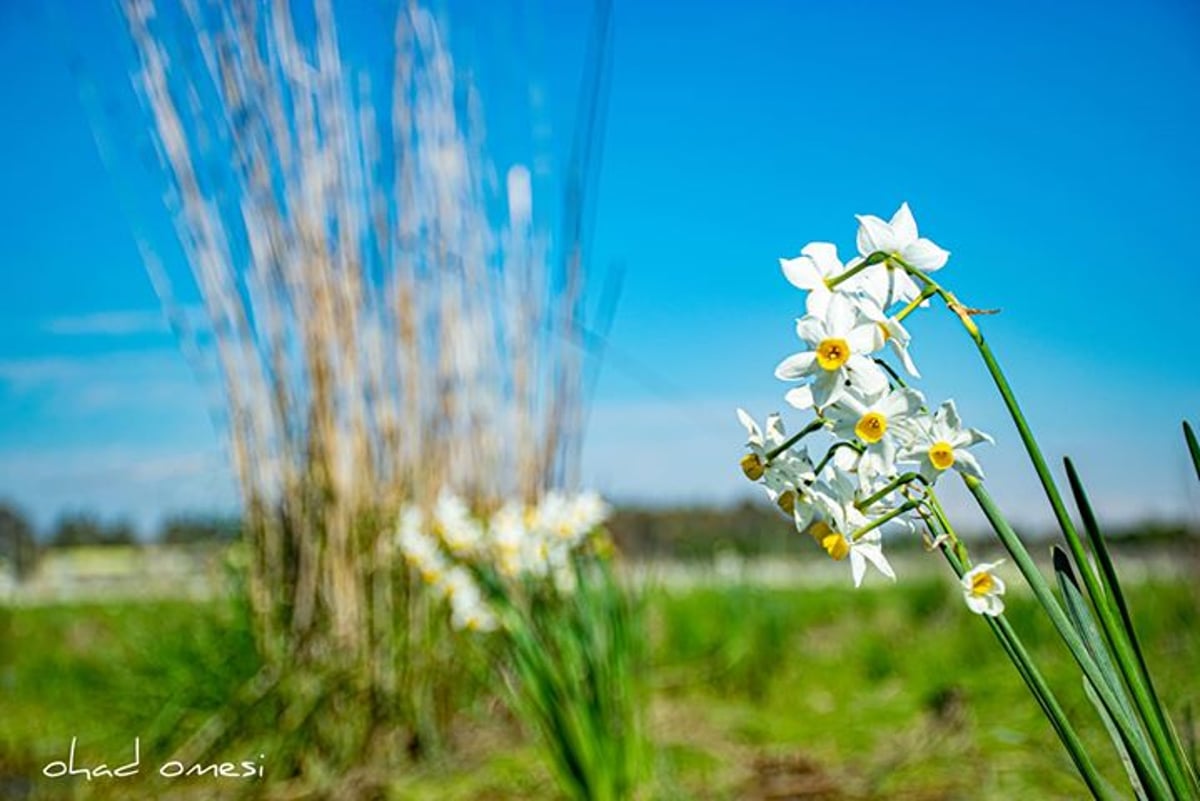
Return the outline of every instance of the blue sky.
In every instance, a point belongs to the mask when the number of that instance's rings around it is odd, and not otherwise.
[[[725,502],[747,491],[735,468],[743,436],[732,409],[741,404],[758,416],[785,407],[773,365],[796,348],[791,324],[803,300],[782,278],[776,262],[813,240],[835,241],[847,257],[853,249],[856,212],[888,216],[907,199],[923,232],[953,252],[942,279],[969,304],[1004,310],[982,322],[1049,454],[1076,455],[1102,512],[1120,522],[1146,517],[1200,520],[1200,498],[1179,438],[1179,419],[1200,420],[1200,377],[1195,348],[1200,167],[1200,10],[1187,3],[1037,4],[616,2],[613,70],[593,248],[596,264],[624,263],[625,281],[591,418],[584,465],[593,485],[617,499]],[[235,497],[205,398],[164,325],[134,245],[128,206],[154,202],[152,183],[104,170],[70,65],[79,64],[101,86],[119,74],[124,50],[99,12],[63,4],[49,14],[28,1],[0,6],[0,97],[7,122],[0,130],[0,216],[0,490],[46,523],[61,509],[87,507],[149,523],[165,510],[230,507]],[[963,415],[998,438],[982,457],[997,494],[1018,520],[1036,525],[1049,518],[985,372],[952,319],[936,310],[914,320],[915,350],[931,398],[956,397]],[[532,19],[547,85],[568,112],[585,30],[583,4],[547,4]],[[528,122],[499,91],[510,74],[481,71],[487,123],[497,138]],[[451,15],[451,37],[466,59],[486,60],[486,20]]]

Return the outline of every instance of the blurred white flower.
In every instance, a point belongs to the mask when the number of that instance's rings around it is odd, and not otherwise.
[[[474,555],[482,545],[484,538],[484,528],[461,498],[447,491],[440,494],[434,510],[434,523],[435,531],[449,552],[460,559]]]
[[[402,510],[399,516],[397,542],[406,561],[420,576],[426,584],[434,585],[440,581],[449,569],[449,565],[436,540],[426,533],[424,516],[417,507],[409,507]]]

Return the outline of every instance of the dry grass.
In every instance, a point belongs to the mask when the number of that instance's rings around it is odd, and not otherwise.
[[[427,685],[445,669],[432,658],[431,602],[408,576],[393,541],[393,518],[401,503],[429,503],[447,487],[485,509],[515,495],[531,499],[574,477],[582,415],[581,354],[576,341],[585,290],[581,225],[567,224],[565,241],[552,242],[532,210],[530,173],[520,165],[506,171],[507,213],[496,213],[498,178],[484,151],[479,97],[459,79],[439,21],[418,3],[403,3],[396,14],[392,74],[380,77],[348,68],[329,0],[315,0],[311,16],[287,3],[184,1],[181,6],[126,0],[123,7],[139,62],[134,75],[171,188],[167,199],[191,272],[182,291],[198,290],[206,313],[199,329],[180,308],[181,284],[142,243],[148,269],[178,333],[201,373],[216,363],[232,460],[245,506],[252,555],[249,576],[259,647],[272,670],[304,666],[349,680],[356,695],[370,699],[368,717],[393,709],[427,737],[436,736],[436,692]],[[568,177],[567,221],[581,219],[583,170],[577,163]]]

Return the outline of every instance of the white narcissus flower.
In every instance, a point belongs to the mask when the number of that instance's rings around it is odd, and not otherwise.
[[[799,257],[788,259],[780,259],[781,268],[788,281],[793,285],[809,293],[806,300],[808,314],[817,313],[816,309],[823,306],[834,291],[830,289],[827,282],[855,266],[859,259],[852,260],[849,264],[844,265],[838,257],[835,244],[824,242],[811,242],[803,248]],[[837,291],[843,293],[853,293],[857,291],[859,283],[859,276],[853,276],[838,285]]]
[[[787,438],[780,415],[774,412],[766,418],[765,429],[761,429],[745,410],[739,408],[736,414],[748,433],[747,446],[751,452],[742,460],[743,471],[750,479],[762,482],[770,499],[788,514],[792,514],[807,482],[811,482],[813,465],[805,449],[785,451],[768,460],[768,454],[782,445]]]
[[[830,557],[837,561],[849,558],[853,580],[855,587],[861,586],[868,562],[875,566],[882,574],[895,581],[896,577],[893,569],[883,553],[881,532],[877,529],[868,532],[856,540],[834,529],[822,521],[818,521],[810,528],[810,532]]]
[[[907,432],[913,424],[914,416],[925,402],[921,393],[914,389],[903,388],[873,396],[860,397],[852,393],[845,393],[824,411],[826,416],[833,422],[833,433],[843,440],[856,439],[865,447],[856,463],[861,485],[866,490],[876,479],[894,476],[896,472],[896,458]]]
[[[748,432],[746,445],[750,452],[742,461],[742,468],[748,479],[756,481],[763,477],[768,467],[768,453],[782,445],[787,440],[781,416],[777,413],[768,414],[764,429],[759,427],[757,423],[744,409],[738,408],[736,412],[739,420]]]
[[[961,580],[964,596],[968,607],[977,614],[995,617],[1003,613],[1005,605],[1002,597],[1006,590],[1005,583],[994,571],[1004,560],[991,563],[980,563],[964,574]]]
[[[860,224],[857,235],[857,247],[863,258],[881,252],[891,257],[897,257],[912,267],[923,272],[934,272],[944,266],[951,254],[928,239],[919,237],[917,226],[907,203],[903,203],[888,223],[873,215],[856,215]],[[884,310],[894,303],[914,300],[920,293],[920,288],[903,269],[885,261],[865,269],[860,275],[860,285]]]
[[[814,522],[807,531],[834,560],[839,561],[849,558],[855,587],[861,586],[868,562],[889,578],[896,580],[894,571],[883,553],[881,530],[877,528],[855,538],[853,533],[870,524],[870,519],[855,506],[854,485],[845,475],[837,474],[828,482],[823,482],[830,513],[826,519]]]
[[[870,295],[860,292],[838,292],[850,301],[861,315],[877,324],[884,342],[892,348],[908,373],[915,377],[919,377],[919,373],[908,352],[911,336],[907,330],[895,316],[888,316]],[[822,293],[814,291],[807,297],[806,310],[811,315],[824,316],[830,299],[835,295],[829,291]],[[838,291],[843,288],[839,284]]]
[[[812,382],[787,392],[786,400],[797,408],[824,407],[850,388],[864,394],[874,394],[887,389],[887,375],[869,356],[883,346],[883,333],[876,323],[866,318],[857,308],[852,300],[843,294],[834,294],[825,305],[822,315],[809,314],[796,322],[797,335],[812,348],[794,354],[781,361],[774,374],[782,380],[807,380]]]
[[[933,483],[945,470],[953,468],[961,473],[983,480],[984,475],[979,463],[967,449],[981,442],[993,443],[992,437],[976,429],[963,427],[953,400],[948,400],[941,405],[932,417],[917,420],[913,428],[912,440],[899,456],[901,460],[919,463],[919,471],[926,481]]]

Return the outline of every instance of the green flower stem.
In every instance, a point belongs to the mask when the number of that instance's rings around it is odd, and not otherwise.
[[[858,453],[862,453],[862,448],[855,443],[847,441],[839,441],[830,447],[814,469],[813,474],[818,476],[832,458],[833,454],[840,448],[848,448]]]
[[[1106,601],[1098,578],[1038,444],[1007,380],[995,357],[969,312],[956,298],[923,272],[896,260],[909,274],[944,299],[951,310],[955,312],[975,344],[1014,422],[1073,556],[1120,670],[1157,753],[1162,761],[1172,788],[1181,798],[1195,798],[1198,792],[1182,767],[1181,756],[1173,746],[1172,739],[1163,724],[1163,718],[1155,707],[1151,692],[1140,670],[1129,638],[1116,616],[1111,604]]]
[[[919,473],[913,472],[908,472],[897,477],[873,494],[857,502],[855,505],[859,510],[864,511],[877,502],[895,490],[914,481],[924,482],[924,478]]]
[[[890,521],[916,508],[920,505],[920,501],[914,500],[905,503],[885,515],[872,521],[867,525],[855,531],[850,538],[853,541],[857,541],[871,531],[884,525]]]
[[[799,432],[791,437],[775,448],[769,451],[765,454],[766,462],[768,463],[782,453],[788,450],[801,439],[809,434],[821,429],[828,423],[824,418],[818,417]]]
[[[843,282],[856,275],[868,267],[882,262],[888,259],[887,254],[880,252],[876,252],[864,259],[854,267],[832,278],[825,281],[826,285],[829,289],[833,289]]]
[[[908,385],[895,369],[884,360],[874,357],[873,361],[888,374],[893,382],[901,388],[907,388]]]
[[[902,321],[929,299],[937,293],[937,288],[930,285],[926,285],[921,294],[907,305],[893,318],[897,321]]]
[[[1164,783],[1157,764],[1141,736],[1138,721],[1131,716],[1110,685],[1106,682],[1098,664],[1089,652],[1079,633],[1073,626],[1018,536],[1005,519],[980,480],[963,474],[963,480],[1011,556],[1053,624],[1111,716],[1124,733],[1131,757],[1138,766],[1138,773],[1143,777],[1152,798],[1190,798],[1190,792],[1174,793]]]
[[[970,561],[966,546],[958,537],[950,523],[948,517],[943,508],[933,486],[929,486],[925,497],[926,502],[942,526],[942,533],[946,535],[954,550],[954,554],[963,565],[968,565]]]
[[[1102,801],[1109,801],[1115,797],[1096,769],[1085,747],[1068,719],[1064,710],[1006,617],[1002,615],[996,617],[983,616],[1053,727],[1093,797]],[[934,491],[931,487],[926,494],[933,519],[927,519],[935,539],[944,534],[946,541],[940,548],[955,574],[961,579],[967,569],[966,561],[959,558],[951,544],[959,541],[943,510]]]

